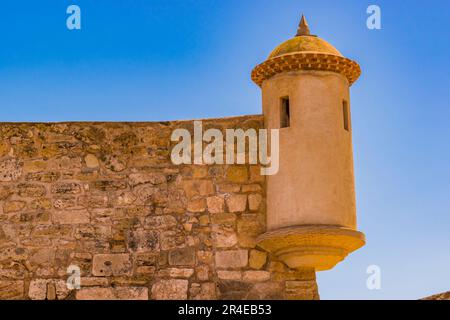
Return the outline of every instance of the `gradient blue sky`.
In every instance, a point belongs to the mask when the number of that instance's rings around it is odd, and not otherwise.
[[[1,1],[0,38],[0,121],[70,121],[74,120],[145,121],[215,117],[261,113],[260,89],[250,81],[250,72],[255,65],[263,61],[275,46],[294,35],[301,13],[307,14],[312,32],[333,43],[343,54],[361,63],[363,75],[351,90],[359,228],[366,233],[368,244],[331,271],[318,274],[321,298],[392,299],[415,299],[450,289],[450,69],[448,60],[450,48],[450,1],[376,1],[206,0],[129,0],[125,1],[97,0],[65,0]],[[66,9],[69,4],[78,4],[82,11],[82,31],[68,31],[65,25]],[[366,28],[366,9],[369,4],[378,4],[382,10],[382,30],[372,31]],[[366,267],[373,264],[380,265],[382,272],[382,290],[371,291],[366,288]]]

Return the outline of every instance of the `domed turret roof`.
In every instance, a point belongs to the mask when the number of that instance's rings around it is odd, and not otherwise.
[[[273,50],[265,62],[255,67],[252,73],[252,79],[257,85],[261,86],[263,82],[280,73],[303,70],[310,70],[334,72],[341,74],[346,77],[350,85],[354,83],[361,74],[361,70],[359,66],[356,62],[345,57],[332,45],[326,41],[310,33],[309,27],[303,15],[295,37],[286,41]]]
[[[284,42],[275,49],[271,53],[268,58],[269,59],[281,56],[285,54],[300,53],[320,53],[336,55],[342,57],[342,54],[328,42],[314,35],[311,35],[309,27],[304,16],[302,16],[297,32],[296,36],[293,38]]]
[[[342,54],[328,42],[316,36],[307,35],[305,36],[297,36],[283,43],[273,50],[268,59],[274,58],[286,54],[306,52],[317,53],[321,53],[337,55],[342,57]]]

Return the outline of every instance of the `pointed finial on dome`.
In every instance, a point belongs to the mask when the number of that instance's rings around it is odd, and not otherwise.
[[[303,14],[299,25],[298,28],[296,36],[309,36],[310,34],[310,30],[308,24]]]

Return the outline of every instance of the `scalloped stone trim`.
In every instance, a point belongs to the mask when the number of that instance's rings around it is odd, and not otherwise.
[[[327,71],[339,73],[346,77],[351,85],[358,79],[361,74],[361,68],[356,62],[347,58],[330,54],[302,52],[304,53],[299,53],[287,54],[267,60],[253,69],[251,77],[254,82],[259,86],[261,86],[263,82],[277,74],[291,71],[308,70]]]

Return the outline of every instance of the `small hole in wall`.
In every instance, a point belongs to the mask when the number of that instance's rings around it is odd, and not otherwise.
[[[283,97],[282,99],[281,97],[280,110],[280,128],[285,128],[290,127],[290,102],[289,97]]]
[[[343,100],[343,118],[344,128],[346,131],[350,131],[350,120],[349,111],[348,102],[345,100]]]

